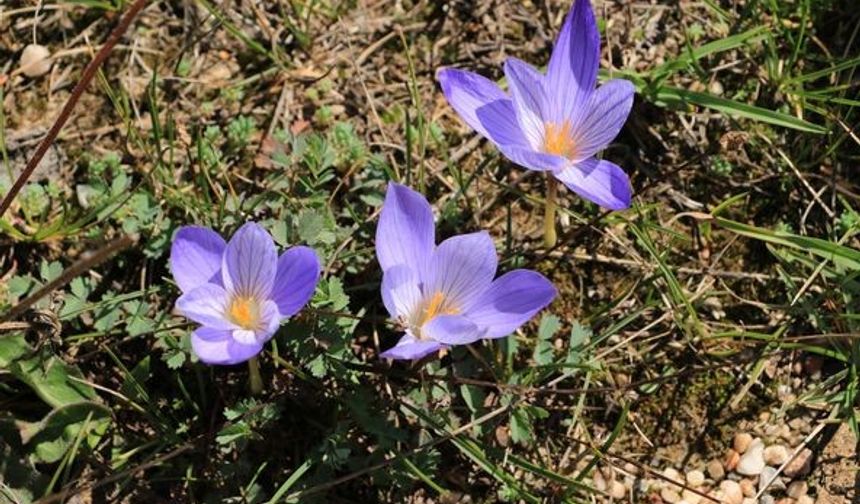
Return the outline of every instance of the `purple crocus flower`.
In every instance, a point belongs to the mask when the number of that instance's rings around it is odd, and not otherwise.
[[[307,247],[299,246],[291,248],[278,257],[276,247],[269,233],[256,223],[250,222],[243,225],[227,243],[221,236],[207,228],[196,226],[184,226],[176,233],[171,250],[171,269],[175,280],[183,293],[176,303],[177,309],[186,317],[202,325],[191,334],[192,350],[201,361],[211,364],[236,364],[255,357],[285,319],[294,315],[307,303],[313,294],[320,275],[320,264],[314,251]]]
[[[551,302],[556,295],[556,288],[542,275],[533,271],[520,269],[509,272],[494,280],[497,267],[497,255],[492,239],[486,231],[451,237],[437,246],[431,207],[422,195],[402,185],[390,182],[376,233],[376,253],[383,272],[381,291],[384,304],[390,314],[405,330],[405,334],[394,347],[382,353],[382,357],[397,359],[418,359],[450,345],[468,344],[483,338],[499,338],[509,335]]]
[[[600,36],[589,0],[576,0],[557,40],[545,75],[519,59],[507,58],[504,69],[510,92],[509,96],[493,82],[475,73],[454,69],[439,70],[438,77],[447,100],[467,124],[494,144],[511,161],[532,170],[547,171],[579,195],[609,209],[623,209],[630,205],[631,191],[628,177],[620,167],[608,161],[595,158],[595,154],[604,149],[618,134],[631,110],[635,87],[626,80],[612,80],[595,90],[600,54]]]

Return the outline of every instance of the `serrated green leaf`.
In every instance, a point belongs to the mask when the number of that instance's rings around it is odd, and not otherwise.
[[[547,365],[553,362],[553,344],[552,339],[554,335],[561,327],[561,323],[559,318],[551,314],[547,314],[542,317],[538,331],[538,337],[535,347],[533,357],[534,361],[539,365]]]
[[[175,370],[180,368],[184,364],[186,360],[186,354],[181,351],[175,351],[167,356],[165,360],[166,365],[171,369]]]
[[[300,237],[303,241],[310,245],[317,243],[320,235],[324,229],[325,225],[325,221],[323,216],[319,212],[311,210],[306,210],[299,215],[297,225],[297,230]]]
[[[517,408],[512,411],[510,419],[510,423],[511,439],[516,443],[524,445],[530,444],[533,438],[533,433],[531,423],[528,416],[524,410],[519,408]]]
[[[574,321],[569,340],[568,353],[566,360],[566,364],[578,364],[582,358],[581,353],[591,338],[592,334],[590,329],[582,325],[578,321]]]

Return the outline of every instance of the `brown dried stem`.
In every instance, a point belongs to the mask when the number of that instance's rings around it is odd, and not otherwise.
[[[26,166],[0,204],[0,218],[5,213],[18,193],[33,173],[69,118],[73,109],[99,68],[125,33],[133,20],[146,4],[148,0],[135,0],[121,20],[111,33],[106,41],[90,63],[86,66],[80,79],[47,134],[39,144],[36,151]]]
[[[47,294],[65,285],[73,279],[83,273],[103,262],[118,252],[130,246],[135,242],[135,238],[125,235],[109,243],[100,249],[83,257],[74,263],[55,279],[45,285],[10,309],[6,314],[0,316],[0,324],[20,316],[31,306]]]

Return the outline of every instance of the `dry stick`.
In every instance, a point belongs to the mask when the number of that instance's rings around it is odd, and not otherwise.
[[[90,254],[86,254],[68,268],[57,278],[49,282],[45,285],[10,309],[10,311],[0,317],[0,324],[21,315],[31,306],[47,294],[65,285],[76,277],[101,263],[120,251],[133,244],[135,240],[132,236],[125,235],[109,243],[102,248]]]
[[[23,171],[16,180],[12,187],[0,203],[0,218],[4,214],[17,194],[33,173],[69,118],[72,111],[97,71],[127,30],[133,20],[146,4],[148,0],[135,0],[120,22],[114,29],[107,40],[93,59],[84,70],[81,77],[57,118]]]

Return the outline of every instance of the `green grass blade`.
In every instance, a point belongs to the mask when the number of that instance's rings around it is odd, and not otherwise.
[[[652,71],[652,75],[656,78],[664,78],[672,74],[705,57],[738,48],[747,44],[752,44],[761,40],[767,35],[768,29],[766,26],[758,26],[747,31],[701,45],[689,52],[685,52],[676,58],[665,63]]]
[[[824,259],[829,260],[836,264],[853,270],[860,271],[860,251],[823,239],[797,235],[791,233],[761,228],[722,218],[714,217],[715,223],[724,228],[737,234],[773,244],[795,248],[812,253]]]
[[[701,92],[695,92],[669,86],[661,86],[657,91],[655,97],[656,104],[682,106],[697,105],[721,112],[734,117],[740,117],[810,133],[823,134],[829,132],[826,128],[784,113],[774,111]]]
[[[803,74],[787,80],[786,84],[794,84],[816,80],[838,72],[860,66],[860,57],[856,57],[839,63],[827,68],[806,74]]]

